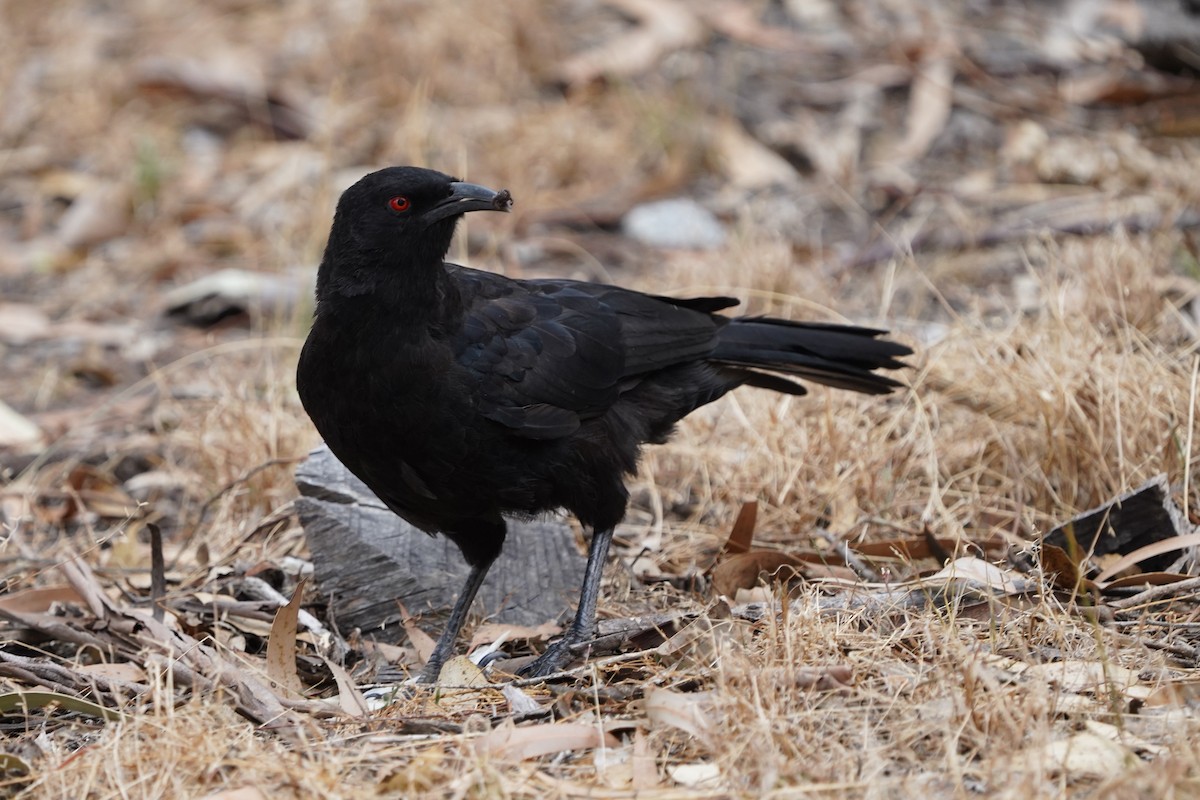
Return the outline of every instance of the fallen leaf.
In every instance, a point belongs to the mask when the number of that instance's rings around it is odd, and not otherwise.
[[[1200,679],[1190,678],[1185,678],[1166,682],[1154,688],[1145,699],[1145,705],[1154,707],[1173,706],[1182,708],[1195,705],[1200,699]]]
[[[1184,534],[1157,541],[1141,547],[1125,555],[1107,567],[1093,579],[1095,584],[1102,584],[1110,578],[1149,558],[1178,550],[1200,546],[1200,533]]]
[[[58,603],[71,603],[83,605],[84,601],[73,587],[66,585],[52,586],[28,589],[15,592],[0,597],[0,611],[7,611],[15,613],[43,613],[51,610],[52,606]]]
[[[709,762],[699,762],[689,764],[671,765],[666,768],[668,776],[676,783],[692,789],[707,789],[716,788],[720,785],[721,771],[717,764]]]
[[[1096,692],[1101,693],[1111,690],[1122,692],[1138,684],[1140,680],[1138,672],[1113,664],[1087,660],[1067,660],[1055,662],[1031,665],[1021,673],[1024,678],[1038,680],[1058,686],[1062,690],[1080,693],[1085,692]]]
[[[656,788],[661,785],[659,778],[656,760],[650,748],[649,738],[643,729],[639,728],[634,730],[633,739],[633,749],[631,761],[631,780],[633,788],[638,791],[645,791]]]
[[[350,716],[361,717],[367,716],[371,712],[365,698],[347,671],[337,663],[323,657],[323,661],[333,676],[338,688],[338,704],[342,711]]]
[[[511,713],[516,716],[520,716],[538,713],[544,710],[542,705],[527,693],[518,687],[509,684],[501,687],[501,692],[508,704]]]
[[[1164,746],[1151,743],[1135,735],[1129,731],[1111,724],[1092,719],[1084,720],[1084,729],[1111,741],[1116,742],[1137,752],[1155,756],[1165,753],[1169,749]]]
[[[646,692],[643,702],[643,709],[649,721],[659,725],[664,725],[678,729],[707,745],[712,745],[715,736],[714,721],[711,714],[713,697],[711,692],[682,693],[662,688],[654,688]]]
[[[925,155],[950,118],[955,72],[955,47],[950,37],[944,37],[930,48],[918,65],[910,88],[908,112],[904,139],[896,145],[889,159],[893,164],[903,165]]]
[[[475,742],[476,752],[508,761],[525,760],[567,751],[585,750],[600,747],[619,747],[620,743],[615,737],[594,726],[581,723],[552,723],[518,727],[508,720]]]
[[[870,542],[853,543],[851,548],[862,556],[914,560],[936,557],[938,553],[952,553],[961,552],[963,541],[952,537],[941,537],[921,536],[917,537]],[[986,549],[986,543],[981,545]],[[936,543],[937,552],[934,548]]]
[[[40,443],[42,439],[42,433],[38,426],[0,400],[0,447],[22,447],[35,445]]]
[[[1048,761],[1069,780],[1102,779],[1115,777],[1128,768],[1129,764],[1138,759],[1129,749],[1118,743],[1092,732],[1084,731],[1066,739],[1050,742],[1040,752],[1031,755]]]
[[[720,167],[729,180],[730,184],[748,189],[756,189],[783,184],[794,184],[799,178],[799,173],[787,160],[748,133],[738,121],[725,120],[717,124],[713,137],[713,145]]]
[[[24,760],[13,754],[0,752],[0,773],[28,774],[31,770],[30,765]]]
[[[56,235],[58,242],[70,249],[85,249],[100,244],[124,233],[128,226],[131,208],[130,193],[126,187],[115,185],[98,185],[87,190],[74,201],[63,215],[59,223]]]
[[[751,500],[745,502],[740,509],[729,536],[721,552],[720,561],[726,556],[745,553],[750,551],[755,531],[758,505],[757,501]]]
[[[723,602],[706,613],[694,619],[656,648],[655,652],[661,656],[683,657],[702,665],[709,666],[716,664],[732,642],[744,642],[748,635],[749,627],[744,621],[720,616],[712,613],[722,608],[729,608]]]
[[[50,705],[57,705],[68,710],[101,718],[110,721],[117,721],[124,719],[124,715],[119,712],[80,698],[52,691],[19,691],[0,694],[0,714],[5,714],[20,709],[25,711]]]
[[[459,687],[482,688],[491,686],[490,682],[479,667],[467,657],[461,655],[450,658],[443,664],[437,680],[438,686],[461,688]]]
[[[537,626],[527,626],[498,623],[487,623],[476,628],[468,647],[468,651],[474,651],[479,646],[516,640],[545,641],[562,632],[561,626],[554,622],[550,621]]]
[[[794,555],[780,551],[764,550],[755,550],[748,552],[735,554],[719,562],[712,570],[712,582],[714,590],[718,596],[733,597],[739,588],[753,588],[765,582],[789,581],[798,576],[808,563]]]
[[[293,96],[268,88],[252,52],[228,47],[205,53],[201,58],[148,58],[138,65],[135,78],[137,87],[145,93],[181,96],[199,101],[215,101],[223,103],[243,121],[268,129],[277,137],[284,140],[306,139],[312,127],[310,115]]]
[[[402,664],[413,653],[408,648],[387,643],[364,640],[360,645],[364,654],[376,654],[388,664]]]
[[[666,54],[697,42],[704,36],[705,28],[694,15],[691,7],[677,0],[609,0],[639,22],[634,28],[582,53],[575,55],[564,64],[561,71],[564,80],[568,85],[577,86],[605,77],[631,77],[650,69]]]
[[[302,694],[304,690],[296,669],[296,638],[299,614],[303,597],[303,591],[308,578],[300,578],[289,602],[277,610],[272,623],[267,643],[266,664],[267,678],[289,693]]]
[[[926,584],[943,585],[953,583],[964,583],[983,586],[1005,594],[1014,594],[1018,591],[1015,583],[1005,571],[994,565],[975,557],[962,557],[949,563],[935,574],[921,578],[920,582]]]
[[[1106,592],[1116,589],[1135,587],[1163,586],[1178,583],[1196,576],[1178,573],[1166,572],[1150,572],[1129,575],[1114,579],[1104,584],[1102,588]]]
[[[99,663],[82,665],[75,668],[81,674],[130,683],[147,683],[146,673],[140,665],[129,662],[119,663]]]
[[[229,317],[245,313],[267,318],[286,317],[300,300],[306,287],[304,281],[294,276],[229,268],[212,273],[168,292],[164,299],[167,315],[201,326],[212,325]]]
[[[592,753],[592,763],[597,777],[605,787],[623,789],[629,787],[633,780],[631,763],[632,759],[632,748],[628,744],[613,748],[596,748]]]
[[[1053,584],[1059,588],[1073,592],[1088,586],[1088,582],[1083,578],[1078,563],[1068,555],[1067,551],[1054,545],[1043,542],[1039,550],[1039,561],[1044,574],[1050,578]]]
[[[397,602],[403,625],[411,645],[422,663],[427,663],[436,646],[436,642],[427,634],[419,628],[403,603]]]

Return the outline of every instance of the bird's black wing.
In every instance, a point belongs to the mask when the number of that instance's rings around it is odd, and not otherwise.
[[[467,370],[478,391],[480,414],[530,439],[552,439],[571,435],[587,419],[604,414],[641,375],[709,354],[714,346],[717,323],[706,308],[723,306],[725,299],[672,301],[614,287],[563,280],[519,281],[447,264],[464,302],[464,313],[455,346],[456,361]]]

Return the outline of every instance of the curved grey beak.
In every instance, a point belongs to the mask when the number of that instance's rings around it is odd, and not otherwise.
[[[511,193],[506,189],[498,191],[474,184],[463,182],[453,182],[451,186],[451,194],[424,213],[423,218],[428,225],[438,221],[472,211],[492,211],[509,212],[513,203]]]

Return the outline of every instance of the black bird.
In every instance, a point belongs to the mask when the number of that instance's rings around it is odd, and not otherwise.
[[[444,533],[459,547],[471,571],[421,678],[433,680],[450,653],[477,590],[506,540],[505,514],[532,515],[565,507],[593,532],[579,606],[570,629],[524,672],[536,676],[555,672],[593,631],[601,572],[614,529],[626,510],[625,476],[634,473],[641,444],[665,442],[680,418],[743,384],[800,396],[807,391],[792,376],[863,393],[882,394],[902,385],[872,370],[901,368],[910,348],[878,337],[883,331],[842,325],[717,315],[739,301],[728,297],[668,298],[600,284],[568,280],[517,280],[444,262],[457,222],[467,211],[509,211],[511,196],[422,168],[392,167],[369,174],[341,195],[317,278],[315,319],[298,362],[297,385],[304,407],[333,453],[395,513],[429,534]]]

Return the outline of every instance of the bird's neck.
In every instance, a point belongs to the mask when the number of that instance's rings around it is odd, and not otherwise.
[[[393,262],[383,269],[379,260],[356,260],[339,258],[337,262],[323,261],[318,271],[316,294],[318,314],[323,308],[360,300],[367,300],[394,313],[409,316],[424,316],[437,308],[445,299],[449,277],[441,260],[419,264]]]
[[[449,219],[428,228],[423,236],[398,237],[393,239],[368,238],[355,235],[353,228],[336,218],[317,274],[316,293],[318,307],[341,298],[352,298],[370,295],[389,306],[398,307],[427,308],[438,299],[448,278],[443,263],[458,220]]]

